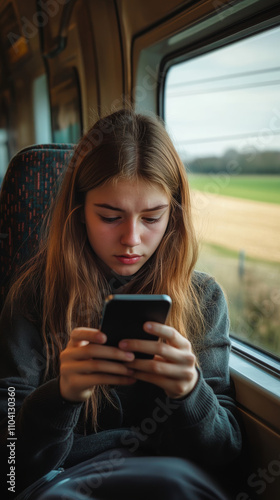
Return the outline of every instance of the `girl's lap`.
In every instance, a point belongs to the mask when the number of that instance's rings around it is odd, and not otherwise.
[[[153,500],[157,498],[164,500],[228,500],[227,496],[203,470],[189,461],[180,458],[151,456],[147,457],[142,456],[132,457],[125,450],[115,449],[103,453],[97,457],[78,464],[62,472],[52,479],[32,490],[28,496],[19,496],[17,500],[84,500],[88,498],[98,500],[114,500],[118,499],[127,500]]]

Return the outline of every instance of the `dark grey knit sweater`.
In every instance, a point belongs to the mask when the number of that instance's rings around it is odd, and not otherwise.
[[[99,427],[96,433],[91,429],[90,418],[86,427],[84,423],[84,405],[65,402],[60,396],[58,378],[43,382],[45,363],[45,353],[40,331],[15,310],[11,316],[7,307],[3,310],[0,321],[0,413],[1,481],[6,486],[7,474],[10,470],[8,440],[8,387],[15,388],[16,419],[15,423],[16,481],[17,486],[16,493],[51,470],[61,467],[66,468],[95,456],[107,449],[125,447],[131,453],[176,456],[190,459],[208,470],[223,472],[240,453],[242,439],[228,366],[230,343],[228,335],[229,325],[227,304],[221,289],[213,279],[202,273],[195,273],[195,281],[201,292],[205,317],[206,331],[202,347],[199,353],[199,380],[193,391],[184,399],[179,401],[167,398],[164,392],[154,385],[138,381],[132,386],[112,387],[111,394],[115,405],[107,404],[101,405],[98,416]]]

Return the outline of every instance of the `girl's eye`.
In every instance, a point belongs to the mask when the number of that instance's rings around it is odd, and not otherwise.
[[[100,215],[101,220],[107,223],[109,223],[109,224],[114,222],[120,218],[118,217],[105,217]]]
[[[150,223],[148,224],[152,224],[158,222],[160,219],[160,217],[156,218],[144,218],[145,222]]]
[[[115,217],[107,217],[100,215],[99,214],[100,219],[106,223],[111,224],[109,223],[113,223],[120,219],[120,217],[119,216]],[[146,223],[151,224],[157,223],[159,221],[161,217],[153,218],[148,217],[144,217],[143,219]]]

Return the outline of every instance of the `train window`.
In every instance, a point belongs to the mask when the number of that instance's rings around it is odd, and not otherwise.
[[[279,102],[280,80],[280,27],[275,27],[264,32],[259,33],[172,66],[167,72],[164,96],[165,122],[189,174],[195,222],[201,246],[198,268],[214,275],[227,293],[230,311],[232,335],[258,348],[280,357],[280,145],[280,111]]]
[[[78,77],[76,70],[74,68],[70,68],[64,71],[63,74],[55,78],[51,85],[52,124],[54,141],[57,143],[77,143],[81,136],[82,124],[81,108],[80,89]]]
[[[52,142],[51,116],[50,109],[49,93],[48,90],[47,76],[44,74],[34,80],[33,87],[33,104],[34,114],[35,138],[36,143],[48,143]]]
[[[0,101],[0,186],[1,186],[9,161],[9,153],[8,130],[8,112],[6,99],[2,98]]]
[[[9,160],[8,149],[8,137],[7,130],[3,129],[0,128],[0,187],[3,180]]]

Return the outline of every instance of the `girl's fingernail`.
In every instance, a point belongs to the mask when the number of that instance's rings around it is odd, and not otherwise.
[[[121,341],[119,344],[119,347],[122,348],[126,348],[128,345],[129,344],[125,341]]]
[[[130,352],[126,352],[125,355],[126,358],[130,360],[133,360],[134,358],[134,354]]]
[[[152,330],[152,324],[147,322],[145,325],[148,330]]]
[[[106,341],[107,339],[107,338],[103,333],[99,333],[96,337],[96,341],[102,343]]]

